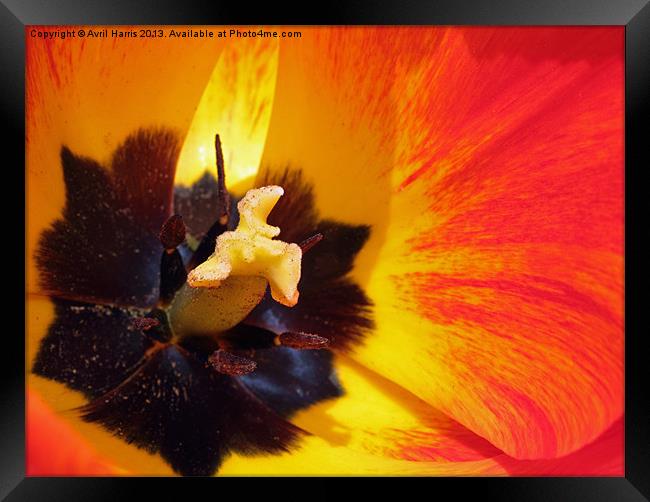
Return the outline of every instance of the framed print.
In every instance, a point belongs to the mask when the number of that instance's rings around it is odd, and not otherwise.
[[[42,492],[65,500],[101,484],[102,497],[114,498],[123,478],[200,477],[298,476],[423,478],[506,496],[525,493],[526,499],[643,500],[647,493],[647,396],[642,387],[641,243],[635,228],[643,198],[634,193],[647,151],[641,131],[647,116],[649,7],[641,1],[608,8],[550,1],[544,8],[513,3],[495,11],[484,2],[396,8],[360,4],[320,20],[299,11],[246,14],[185,10],[74,10],[72,1],[53,8],[36,3],[4,6],[5,94],[18,161],[25,164],[24,339],[16,340],[13,358],[25,364],[7,376],[3,494],[10,500],[32,499]]]

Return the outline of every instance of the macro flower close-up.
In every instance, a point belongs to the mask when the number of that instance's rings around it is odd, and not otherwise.
[[[29,36],[53,27],[27,27],[26,65],[27,249],[27,474],[32,476],[241,475],[621,476],[623,472],[624,29],[620,27],[274,27],[290,36],[169,37],[169,27],[155,27],[156,38],[118,35],[143,31],[138,27],[107,27],[108,37],[62,38]],[[228,32],[222,27],[174,27],[179,32]]]

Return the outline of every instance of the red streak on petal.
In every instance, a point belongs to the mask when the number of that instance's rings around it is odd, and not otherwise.
[[[497,457],[498,462],[503,466],[510,475],[519,476],[624,476],[625,472],[624,465],[624,435],[623,418],[620,418],[597,439],[574,453],[555,459],[531,460],[518,460],[505,456]]]
[[[611,323],[620,325],[622,319],[613,312],[611,307],[597,302],[593,297],[558,279],[523,274],[518,280],[510,279],[475,279],[460,277],[452,277],[434,273],[414,273],[406,276],[411,290],[422,302],[422,312],[433,321],[446,323],[458,320],[464,320],[482,324],[489,320],[490,325],[503,324],[520,321],[526,313],[512,307],[518,302],[523,302],[543,308],[549,304],[556,304],[558,308],[600,318]],[[491,303],[474,304],[463,300],[467,299],[461,293],[474,290],[478,294],[491,295]],[[561,318],[551,319],[561,324],[567,320]],[[502,308],[496,309],[497,304]]]
[[[500,422],[507,424],[511,422],[514,408],[522,422],[528,422],[534,430],[533,434],[541,444],[546,445],[544,450],[549,457],[557,455],[557,437],[554,427],[547,414],[533,399],[492,377],[484,377],[489,387],[493,392],[492,396],[487,396],[483,401],[486,406]],[[530,430],[521,437],[516,437],[517,432],[524,427],[506,431],[506,436],[512,434],[516,436],[506,440],[520,443],[529,440],[531,434]]]
[[[501,451],[489,442],[460,425],[450,420],[450,427],[442,433],[439,429],[432,433],[425,430],[405,430],[395,434],[391,439],[398,449],[396,457],[412,461],[435,461],[460,462],[473,461],[496,457],[502,455]]]

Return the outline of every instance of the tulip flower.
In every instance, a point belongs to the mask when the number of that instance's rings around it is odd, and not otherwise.
[[[28,352],[27,475],[168,475],[367,474],[390,475],[623,475],[623,28],[555,28],[367,27],[363,28],[303,28],[301,38],[173,38],[27,39]]]

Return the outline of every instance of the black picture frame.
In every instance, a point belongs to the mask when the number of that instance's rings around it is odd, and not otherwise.
[[[640,223],[647,211],[647,196],[641,195],[644,168],[650,165],[648,141],[642,131],[649,130],[650,48],[650,5],[647,0],[503,0],[462,0],[353,1],[327,7],[326,11],[308,11],[296,5],[283,10],[275,2],[253,8],[242,3],[208,2],[66,0],[3,0],[0,9],[2,108],[5,115],[5,152],[12,153],[3,173],[16,175],[5,179],[4,194],[18,194],[19,209],[4,208],[3,228],[16,224],[16,234],[25,236],[24,221],[14,215],[24,213],[24,199],[20,199],[18,184],[25,181],[19,166],[24,164],[24,141],[25,25],[90,24],[390,24],[449,25],[625,25],[625,121],[626,169],[625,338],[626,403],[625,422],[625,478],[432,478],[438,492],[445,483],[461,496],[468,490],[479,494],[512,500],[622,500],[647,500],[650,495],[650,424],[649,397],[643,376],[647,372],[643,347],[642,292],[647,270],[643,260],[644,246]],[[4,304],[3,317],[15,317],[16,326],[5,325],[0,370],[0,500],[113,500],[136,494],[133,478],[25,478],[25,390],[24,339],[19,330],[25,323],[24,295],[10,294]],[[26,262],[23,251],[6,229],[4,249],[9,252],[3,267],[4,272],[17,271],[17,283],[24,289],[24,276],[17,264]],[[142,481],[164,483],[164,490],[181,488],[159,478],[149,478]]]

